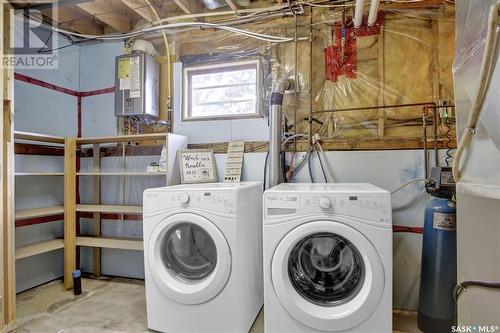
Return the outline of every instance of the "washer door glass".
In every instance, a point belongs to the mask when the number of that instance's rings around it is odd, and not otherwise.
[[[212,238],[207,231],[198,225],[186,222],[178,224],[171,228],[165,235],[162,241],[161,252],[161,258],[166,268],[176,277],[186,282],[196,282],[204,279],[210,275],[214,270],[217,264],[217,251],[216,246]]]
[[[309,301],[320,306],[337,306],[348,302],[358,294],[363,284],[365,273],[364,261],[358,249],[347,239],[339,235],[328,232],[319,232],[303,237],[291,250],[288,260],[288,272],[291,283],[295,290],[303,297]]]

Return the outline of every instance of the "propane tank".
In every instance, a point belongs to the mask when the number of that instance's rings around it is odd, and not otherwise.
[[[440,333],[451,332],[451,326],[455,325],[456,317],[456,305],[453,295],[453,291],[456,284],[457,265],[456,252],[456,211],[454,199],[455,189],[451,168],[435,167],[431,173],[431,180],[426,189],[432,196],[425,208],[424,230],[422,247],[421,272],[417,326],[425,333]]]

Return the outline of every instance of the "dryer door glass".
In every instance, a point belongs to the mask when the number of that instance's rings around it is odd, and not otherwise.
[[[342,236],[327,232],[322,232],[309,235],[303,238],[293,247],[288,259],[288,273],[292,285],[302,297],[315,304],[322,306],[336,306],[347,302],[355,297],[363,285],[365,268],[361,254],[351,242]]]
[[[216,246],[212,238],[202,227],[192,223],[180,223],[172,227],[165,235],[162,241],[161,254],[163,263],[170,272],[181,280],[195,282],[203,279],[210,275],[215,269],[217,262],[217,253]]]

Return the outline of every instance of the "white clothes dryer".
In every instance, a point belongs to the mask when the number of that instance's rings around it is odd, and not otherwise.
[[[263,303],[262,260],[262,184],[255,182],[228,184],[223,183],[182,185],[149,189],[144,192],[144,215],[143,219],[146,296],[148,328],[163,332],[225,332],[229,333],[248,332]]]

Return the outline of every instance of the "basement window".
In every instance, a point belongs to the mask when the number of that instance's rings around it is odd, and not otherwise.
[[[183,71],[183,80],[184,84],[183,95],[184,107],[182,120],[208,120],[254,118],[259,116],[260,84],[260,60],[247,60],[206,65],[185,67]]]

